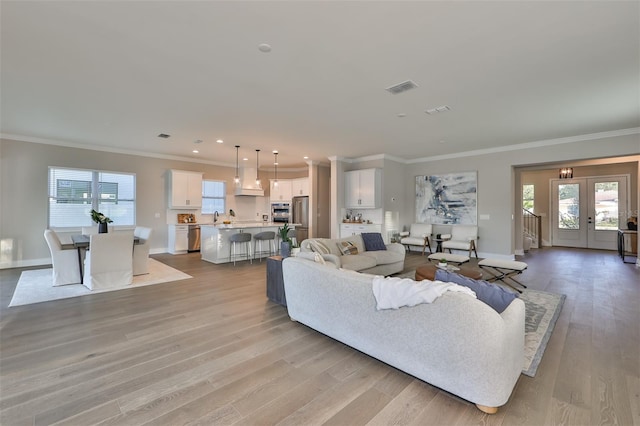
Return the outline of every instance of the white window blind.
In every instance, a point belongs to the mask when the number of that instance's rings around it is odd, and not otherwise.
[[[48,215],[49,227],[78,227],[95,225],[91,219],[90,211],[94,209],[102,213],[114,221],[112,225],[135,225],[135,174],[131,174],[49,167]]]
[[[202,214],[213,214],[216,210],[220,214],[224,214],[225,210],[226,182],[222,181],[208,180],[203,180],[202,193],[203,198],[202,201]]]

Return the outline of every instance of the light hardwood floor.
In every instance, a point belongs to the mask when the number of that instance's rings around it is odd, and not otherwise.
[[[195,277],[188,280],[12,308],[7,307],[22,269],[0,270],[0,423],[4,426],[41,424],[91,425],[191,424],[288,425],[352,425],[572,424],[640,424],[640,271],[611,252],[547,248],[533,251],[522,258],[530,266],[521,279],[532,288],[566,294],[566,302],[535,378],[521,376],[509,402],[494,416],[483,414],[470,403],[431,386],[288,319],[286,308],[269,302],[265,296],[266,262],[214,265],[201,261],[198,253],[180,256],[158,255],[153,257]],[[407,256],[405,271],[413,269],[426,260],[416,253]]]

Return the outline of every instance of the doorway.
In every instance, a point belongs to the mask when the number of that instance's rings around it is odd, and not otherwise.
[[[588,178],[572,179],[555,179],[551,181],[552,217],[552,245],[569,247],[612,250],[617,250],[617,231],[622,221],[626,220],[620,216],[629,210],[628,201],[629,176],[618,175]]]

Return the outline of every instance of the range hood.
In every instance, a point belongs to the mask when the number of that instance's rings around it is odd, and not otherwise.
[[[236,187],[235,196],[264,196],[264,190],[256,185],[257,169],[253,168],[241,168],[239,171],[240,185]]]

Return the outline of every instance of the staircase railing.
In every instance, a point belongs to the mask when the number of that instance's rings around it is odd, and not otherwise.
[[[523,209],[523,230],[524,236],[530,237],[532,241],[532,246],[530,247],[538,248],[542,247],[541,243],[542,225],[542,220],[541,216],[536,215],[532,212],[526,209]]]

